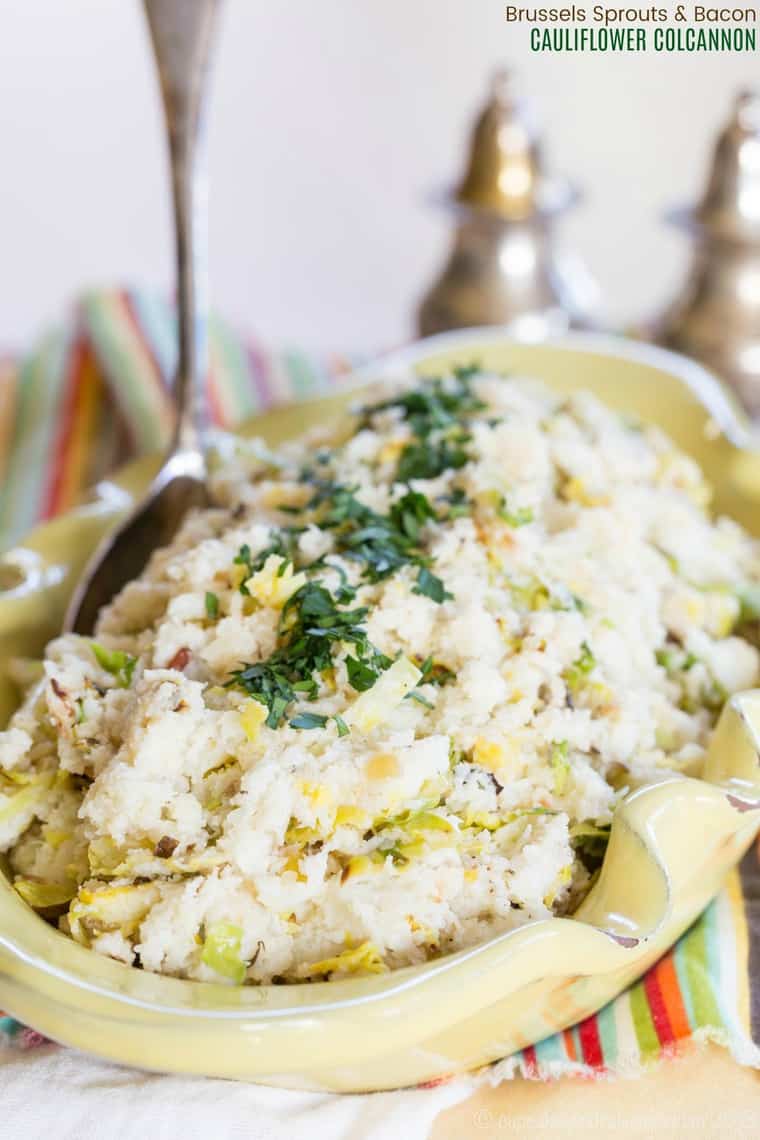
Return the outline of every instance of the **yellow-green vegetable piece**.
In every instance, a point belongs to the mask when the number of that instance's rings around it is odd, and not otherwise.
[[[78,891],[76,882],[54,883],[45,883],[23,878],[19,878],[14,881],[13,887],[23,900],[35,909],[43,909],[68,903]]]
[[[241,948],[243,932],[240,926],[226,922],[219,922],[207,927],[201,960],[217,973],[237,984],[242,984],[246,971],[246,963],[242,960]]]
[[[103,669],[116,677],[120,687],[126,688],[130,686],[137,659],[121,650],[109,650],[93,640],[91,647],[97,662]]]

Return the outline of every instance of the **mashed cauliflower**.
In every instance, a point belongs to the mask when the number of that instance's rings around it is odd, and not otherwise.
[[[462,370],[448,377],[389,388],[339,429],[269,455],[262,445],[237,442],[213,477],[216,507],[189,517],[178,536],[102,613],[95,639],[62,636],[47,648],[43,675],[0,738],[0,836],[19,895],[77,941],[103,954],[159,973],[234,984],[326,979],[403,967],[480,941],[533,919],[572,911],[594,880],[616,805],[629,789],[673,771],[697,775],[718,713],[728,694],[757,684],[758,548],[730,519],[711,520],[700,470],[658,431],[628,422],[586,393],[563,399],[536,385]]]

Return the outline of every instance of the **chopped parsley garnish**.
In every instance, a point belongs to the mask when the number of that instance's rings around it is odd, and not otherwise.
[[[306,570],[335,569],[341,582],[332,593],[321,580],[311,579],[289,598],[282,610],[276,650],[266,661],[244,664],[227,683],[240,687],[267,708],[267,726],[278,728],[295,700],[315,700],[319,691],[318,677],[333,667],[333,649],[341,644],[352,647],[345,660],[349,683],[358,693],[370,689],[393,661],[370,643],[363,623],[368,613],[367,607],[344,608],[355,601],[357,587],[350,584],[344,569],[323,557],[306,566],[298,565],[297,540],[306,527],[295,525],[272,530],[269,544],[254,556],[249,545],[243,544],[233,562],[245,570],[238,590],[248,596],[247,581],[262,569],[271,555],[281,558],[280,575],[291,565]],[[423,547],[426,524],[468,513],[472,506],[460,488],[444,498],[446,509],[441,517],[427,496],[409,487],[384,515],[363,504],[355,489],[316,474],[313,465],[301,474],[314,485],[314,494],[304,507],[292,510],[295,515],[304,512],[320,529],[332,532],[335,553],[360,565],[362,582],[381,582],[404,567],[417,569],[413,592],[439,604],[452,597],[441,578],[431,570],[432,560]],[[383,410],[399,408],[414,437],[401,453],[395,478],[402,483],[418,477],[429,478],[469,462],[467,418],[486,407],[472,392],[471,381],[478,369],[474,366],[457,368],[451,377],[433,379],[388,401],[364,409],[364,423]],[[299,729],[323,727],[330,718],[298,710],[288,723]],[[218,598],[206,593],[206,613],[212,620],[218,616]],[[430,665],[428,681],[442,684],[448,673]],[[341,718],[333,717],[340,736],[349,731]],[[316,463],[328,462],[330,454],[316,456]],[[428,704],[418,693],[414,698]]]
[[[369,421],[377,413],[392,409],[401,409],[403,417],[417,437],[423,438],[435,431],[448,428],[459,423],[473,413],[484,410],[486,405],[472,393],[471,381],[478,371],[477,365],[456,368],[450,378],[435,377],[424,380],[416,387],[377,404],[368,406],[363,409],[364,422]]]
[[[352,602],[356,598],[357,589],[350,584],[346,573],[342,566],[336,563],[329,562],[325,559],[322,559],[320,564],[335,571],[339,576],[340,580],[340,584],[335,593],[335,599],[339,604],[346,605]]]
[[[307,713],[301,713],[290,719],[289,723],[291,727],[303,730],[308,730],[318,728],[324,728],[329,718],[325,715],[306,712]]]
[[[435,663],[433,657],[428,657],[418,665],[422,675],[419,684],[433,684],[439,686],[443,685],[454,679],[455,675],[453,671],[443,664]]]
[[[405,699],[413,700],[430,710],[435,708],[434,704],[423,695],[416,690],[413,690],[407,694]]]
[[[358,657],[348,656],[346,660],[346,664],[349,683],[357,692],[363,692],[373,687],[378,675],[375,662],[362,660]],[[382,658],[386,661],[390,664],[390,659]],[[389,667],[384,664],[384,668]]]
[[[445,600],[453,598],[452,594],[446,590],[441,579],[432,573],[425,567],[421,567],[419,571],[416,584],[413,588],[413,593],[425,596],[440,604]]]
[[[468,498],[463,488],[454,488],[448,496],[443,496],[440,501],[447,505],[445,517],[450,520],[466,516],[471,513],[473,504]]]
[[[255,566],[253,557],[250,548],[249,544],[243,544],[233,560],[233,564],[244,566],[246,570],[246,575],[240,583],[239,589],[242,594],[248,595],[249,592],[245,583],[255,572],[263,566],[264,562],[262,561],[260,566]]]
[[[364,423],[369,422],[377,413],[393,409],[400,410],[414,437],[401,452],[396,472],[397,482],[407,482],[412,479],[432,479],[449,469],[458,469],[464,466],[469,458],[466,446],[470,439],[465,426],[469,416],[485,409],[485,404],[472,393],[471,380],[478,370],[476,365],[455,369],[452,377],[429,379],[410,391],[364,409]]]
[[[467,463],[468,455],[463,445],[470,439],[461,429],[457,429],[455,435],[434,441],[420,441],[407,444],[400,455],[396,475],[398,482],[407,482],[413,479],[434,479],[449,469],[460,469]]]
[[[339,484],[325,483],[319,486],[308,507],[318,512],[319,526],[334,531],[335,549],[345,557],[362,565],[362,577],[368,582],[379,582],[406,565],[418,566],[417,581],[413,591],[440,602],[451,596],[445,590],[442,581],[428,570],[430,560],[420,545],[423,529],[426,523],[437,518],[434,507],[426,496],[410,489],[392,506],[387,516],[376,512],[357,499],[353,489]]]
[[[435,510],[427,497],[421,493],[409,490],[401,499],[392,506],[389,515],[389,520],[393,527],[410,542],[415,544],[419,542],[421,531],[426,522],[437,519]]]
[[[428,684],[439,687],[454,679],[454,673],[442,664],[435,664],[431,656],[422,661],[417,659],[416,663],[421,675],[416,688],[407,694],[406,699],[413,700],[429,709],[435,709],[435,704],[418,691],[420,687]]]
[[[205,594],[205,609],[207,617],[211,620],[216,620],[219,613],[219,600],[216,594],[208,590]]]
[[[350,730],[344,719],[339,714],[334,714],[333,719],[336,725],[339,737],[343,737],[349,734]]]
[[[268,708],[267,727],[277,728],[284,718],[288,708],[297,699],[314,700],[318,695],[318,677],[333,667],[333,648],[343,644],[353,645],[353,655],[347,658],[349,682],[358,692],[370,688],[392,661],[372,645],[362,624],[368,613],[367,607],[358,607],[352,610],[339,609],[336,597],[320,581],[309,581],[289,598],[282,610],[277,647],[268,660],[248,665],[235,672],[229,684],[239,687]],[[293,727],[317,727],[317,725],[297,723]]]
[[[284,528],[273,532],[272,538],[269,545],[253,556],[248,544],[242,545],[233,561],[237,565],[245,566],[246,573],[239,586],[240,593],[249,596],[249,591],[246,585],[247,580],[263,568],[268,558],[273,555],[279,556],[284,560],[280,568],[280,573],[284,572],[287,563],[293,560],[293,549],[296,537],[300,532],[300,528]]]

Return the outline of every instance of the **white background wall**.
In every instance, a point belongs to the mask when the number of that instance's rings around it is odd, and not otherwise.
[[[687,242],[662,227],[658,215],[667,204],[692,198],[699,186],[709,143],[737,87],[759,79],[757,56],[531,55],[526,29],[505,24],[501,0],[227,0],[219,45],[210,122],[212,285],[216,308],[268,340],[329,348],[370,348],[397,342],[409,334],[413,304],[444,254],[448,219],[428,206],[425,195],[458,174],[464,134],[494,63],[513,63],[543,125],[551,164],[582,182],[587,202],[566,226],[567,240],[583,255],[600,282],[613,319],[630,319],[649,312],[669,295],[683,271]],[[130,281],[167,289],[171,280],[171,249],[163,145],[154,77],[137,0],[0,0],[0,348],[24,345],[84,285]]]

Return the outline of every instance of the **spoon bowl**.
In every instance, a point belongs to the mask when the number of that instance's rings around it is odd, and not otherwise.
[[[152,551],[170,543],[189,510],[208,506],[208,493],[203,472],[196,474],[183,462],[187,457],[174,454],[161,468],[143,499],[118,528],[106,536],[96,550],[74,592],[64,620],[64,631],[87,635],[93,633],[99,612],[130,581],[136,578],[144,568]]]

